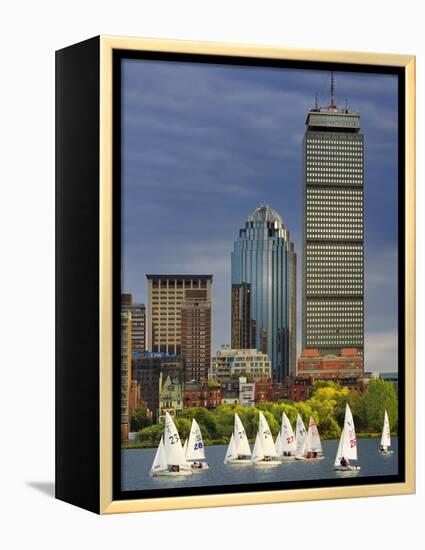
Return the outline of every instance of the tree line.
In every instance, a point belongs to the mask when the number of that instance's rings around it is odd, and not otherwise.
[[[340,436],[347,401],[353,413],[357,433],[379,433],[382,428],[385,408],[388,413],[392,432],[397,434],[398,424],[398,398],[394,385],[384,380],[372,380],[369,384],[367,392],[361,393],[341,386],[334,382],[318,382],[313,386],[309,399],[303,402],[284,401],[259,403],[254,407],[243,407],[239,405],[223,404],[212,410],[200,407],[184,409],[175,422],[182,441],[188,437],[193,417],[197,420],[202,432],[205,444],[227,444],[233,429],[235,411],[239,415],[244,425],[248,437],[253,443],[258,427],[258,414],[260,409],[264,414],[275,438],[280,428],[282,413],[286,413],[294,429],[297,415],[300,414],[307,427],[311,415],[318,426],[322,439],[334,439]],[[163,432],[163,424],[149,425],[150,421],[145,407],[141,406],[133,412],[131,429],[138,432],[135,446],[148,447],[157,446]]]

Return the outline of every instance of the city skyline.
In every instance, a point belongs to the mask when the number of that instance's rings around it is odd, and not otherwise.
[[[300,255],[301,248],[301,147],[305,116],[314,103],[314,92],[318,90],[320,103],[328,102],[329,72],[312,71],[162,63],[131,60],[124,63],[123,83],[124,114],[123,183],[123,291],[134,293],[135,301],[147,303],[147,293],[144,281],[146,273],[212,273],[215,280],[212,299],[213,336],[212,354],[223,344],[230,344],[230,307],[231,301],[230,254],[235,234],[250,211],[262,202],[266,202],[280,213]],[[336,73],[337,101],[344,103],[347,96],[353,110],[361,112],[367,150],[365,196],[366,218],[365,250],[366,314],[366,370],[387,371],[396,370],[397,206],[397,87],[395,78],[382,75]],[[298,301],[300,305],[300,263],[298,259]],[[301,310],[299,306],[297,314],[300,335]],[[298,341],[297,357],[302,350]],[[379,207],[379,216],[373,216]],[[178,74],[178,82],[172,80]]]

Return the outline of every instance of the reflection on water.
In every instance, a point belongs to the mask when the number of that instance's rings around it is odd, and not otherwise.
[[[382,455],[378,452],[379,444],[379,439],[358,439],[358,450],[360,471],[335,471],[333,467],[338,444],[336,440],[322,442],[325,459],[316,461],[294,461],[285,463],[273,468],[259,468],[249,465],[224,465],[223,460],[228,446],[214,446],[206,447],[206,454],[210,469],[201,472],[197,472],[190,476],[159,477],[152,478],[149,473],[157,449],[130,449],[122,451],[122,491],[185,487],[276,482],[322,479],[387,475],[397,475],[398,468],[397,438],[392,438],[392,447],[396,453],[389,455]]]

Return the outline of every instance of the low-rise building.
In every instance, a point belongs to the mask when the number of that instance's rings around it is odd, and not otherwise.
[[[212,358],[211,368],[209,378],[219,380],[223,380],[233,377],[248,375],[255,382],[262,380],[267,380],[271,379],[272,375],[271,363],[267,354],[255,349],[232,349],[228,346],[223,346],[221,350],[217,352],[215,357]]]
[[[302,377],[297,377],[292,379],[288,378],[286,381],[286,388],[287,396],[286,398],[292,401],[304,401],[309,398],[312,386],[312,379],[307,377],[301,378]]]
[[[318,349],[312,348],[308,348],[303,350],[297,364],[297,378],[310,379],[313,383],[319,380],[332,381],[338,382],[342,385],[354,385],[359,384],[364,375],[363,372],[363,357],[356,348],[342,348],[340,355],[331,354],[321,355]]]
[[[272,384],[271,380],[266,380],[264,381],[260,381],[255,383],[255,403],[268,402],[270,401],[270,393],[272,386]]]
[[[253,382],[248,382],[246,377],[239,377],[239,402],[241,406],[246,407],[251,407],[255,406],[255,387],[257,385]]]
[[[159,409],[158,422],[164,419],[166,411],[173,417],[179,417],[183,409],[183,394],[182,385],[178,378],[173,379],[168,375],[162,385],[161,383],[161,390],[159,398]],[[161,380],[162,382],[162,375]]]
[[[227,379],[221,383],[221,404],[239,404],[239,379]]]
[[[286,384],[282,383],[272,383],[269,390],[268,395],[268,399],[266,399],[270,402],[276,402],[280,401],[284,399],[288,399],[288,387]]]
[[[221,404],[222,398],[222,392],[220,382],[209,381],[199,382],[194,380],[185,383],[184,390],[184,408],[195,407],[204,407],[208,409],[214,409]]]

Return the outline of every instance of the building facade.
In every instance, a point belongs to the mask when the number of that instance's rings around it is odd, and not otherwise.
[[[184,380],[184,359],[180,356],[171,356],[166,354],[156,353],[147,353],[143,356],[134,355],[132,359],[132,379],[138,382],[140,387],[141,400],[144,402],[151,413],[154,421],[158,422],[159,404],[159,399],[161,388],[161,380],[166,380],[168,375],[172,380],[176,378],[180,380]]]
[[[121,294],[121,308],[125,311],[130,311],[131,315],[132,329],[132,352],[143,354],[146,349],[146,308],[144,304],[133,302],[133,295],[129,293]]]
[[[147,275],[148,287],[148,350],[152,352],[158,352],[185,356],[190,370],[196,379],[202,379],[208,371],[211,352],[211,295],[212,275]]]
[[[161,422],[165,417],[166,411],[173,417],[179,417],[183,409],[183,394],[182,383],[177,377],[173,379],[168,375],[163,383],[162,375],[160,381],[161,390],[159,398],[159,409],[158,422]]]
[[[297,378],[310,379],[312,384],[319,380],[329,380],[338,382],[343,385],[357,384],[364,378],[363,357],[356,348],[342,348],[339,355],[331,354],[321,354],[319,349],[307,348],[302,353],[298,361],[297,368]]]
[[[189,290],[186,294],[186,300],[181,307],[181,352],[185,360],[185,367],[186,381],[191,380],[195,380],[200,381],[207,380],[211,362],[211,301],[198,301],[197,297],[190,299],[191,293],[203,292],[205,294],[207,290]]]
[[[255,407],[255,388],[256,384],[253,382],[248,382],[246,377],[239,377],[239,402],[241,406],[246,407]]]
[[[131,340],[131,314],[127,311],[121,311],[121,355],[120,360],[120,393],[121,397],[120,404],[121,428],[121,438],[123,441],[128,440],[128,434],[130,430],[130,399],[131,377],[131,359],[132,355]]]
[[[241,349],[247,346],[267,354],[271,361],[273,380],[282,381],[296,369],[296,255],[293,244],[279,214],[267,205],[262,205],[249,215],[235,242],[231,257],[232,269],[232,348]]]
[[[326,108],[316,107],[308,112],[303,147],[304,160],[303,207],[303,260],[302,303],[302,349],[317,348],[322,353],[340,354],[341,348],[357,348],[362,355],[364,347],[364,141],[360,129],[360,115],[349,110],[337,108],[334,96],[334,86],[332,77],[330,105]]]
[[[242,375],[248,375],[255,382],[261,380],[270,380],[272,377],[272,372],[271,363],[266,353],[252,349],[232,349],[224,345],[221,350],[216,353],[211,362],[210,378],[213,379],[221,380]]]
[[[203,407],[209,409],[214,409],[221,404],[221,386],[219,382],[206,381],[200,382],[195,380],[185,383],[184,390],[184,408]]]

